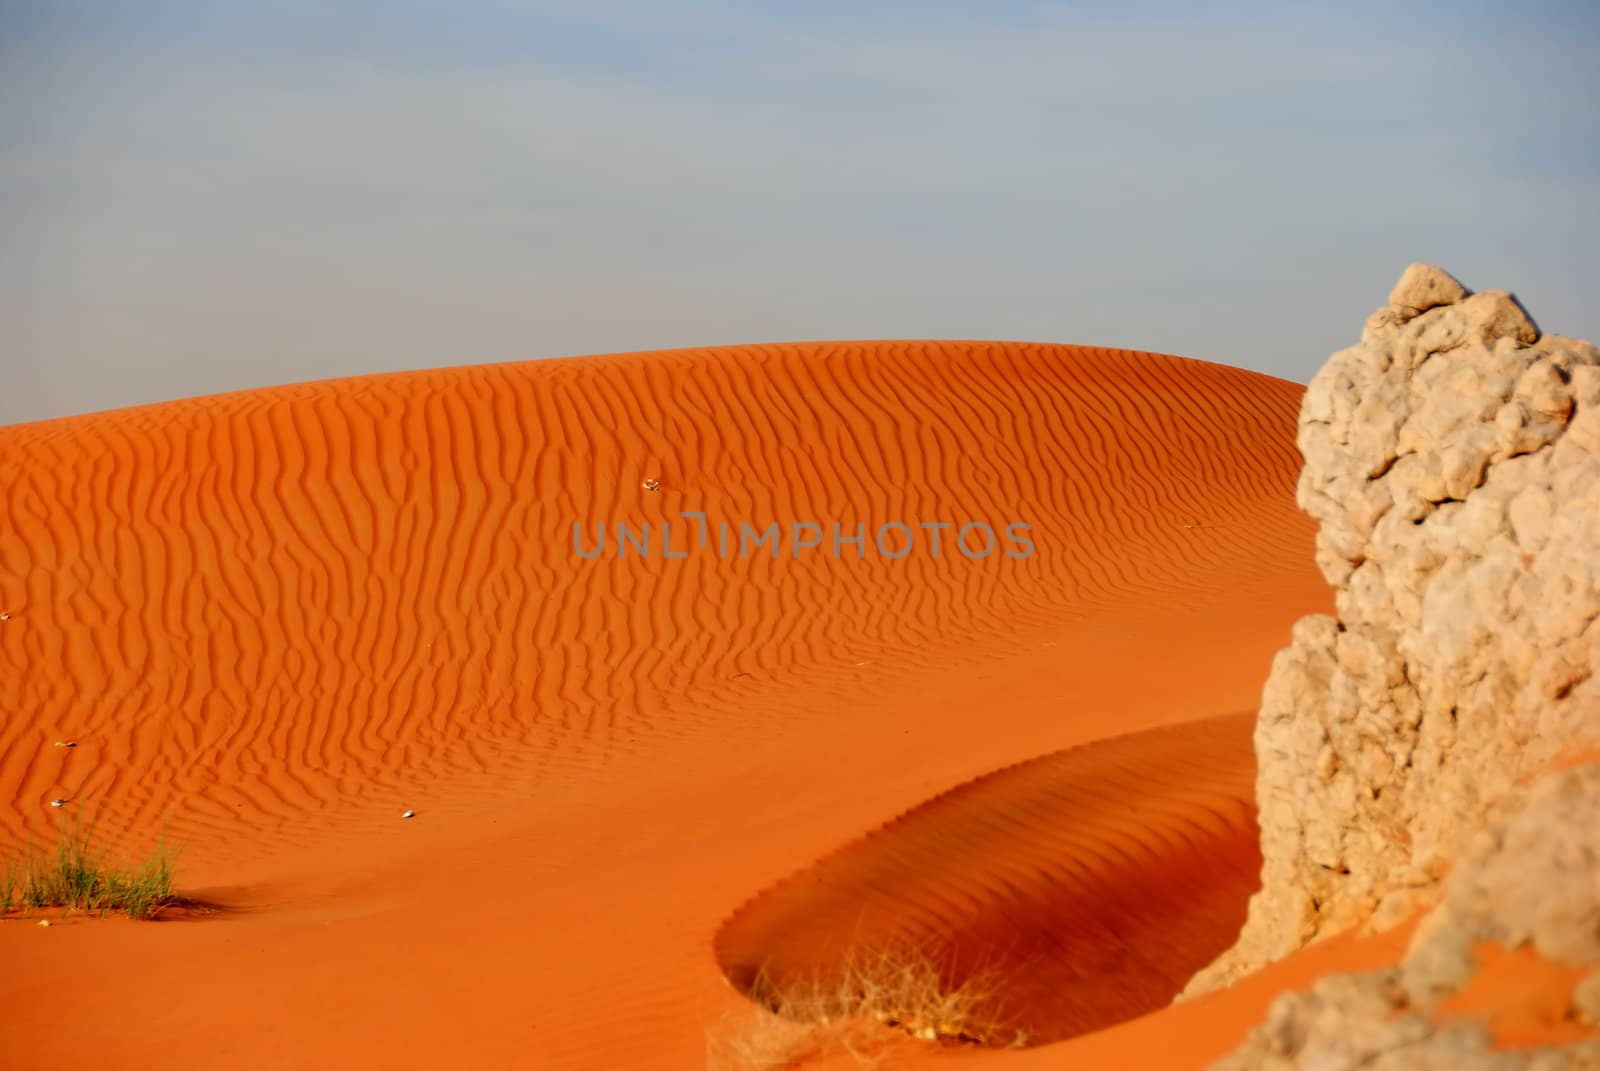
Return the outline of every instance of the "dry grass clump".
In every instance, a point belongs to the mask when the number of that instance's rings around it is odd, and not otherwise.
[[[758,975],[748,994],[760,1005],[708,1040],[708,1068],[714,1071],[778,1071],[842,1053],[852,1055],[861,1067],[875,1067],[909,1037],[931,1043],[1021,1046],[1028,1040],[1020,1030],[997,1022],[995,988],[990,977],[980,974],[951,985],[929,957],[904,951],[858,950],[836,971],[802,980],[777,981],[765,973]]]
[[[102,856],[90,847],[91,833],[76,826],[64,832],[54,854],[31,849],[19,863],[7,857],[0,871],[0,918],[18,906],[27,914],[42,908],[57,907],[104,915],[112,911],[125,911],[131,919],[150,919],[174,899],[173,878],[173,857],[163,842],[150,856],[129,868],[107,867]]]

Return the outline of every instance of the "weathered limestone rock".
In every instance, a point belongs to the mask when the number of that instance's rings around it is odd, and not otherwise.
[[[1256,734],[1264,880],[1236,946],[1190,982],[1191,995],[1228,982],[1321,937],[1357,924],[1384,929],[1438,898],[1441,882],[1492,802],[1561,753],[1600,745],[1600,374],[1600,350],[1586,342],[1541,334],[1516,300],[1504,291],[1469,294],[1441,269],[1414,264],[1366,327],[1360,344],[1334,355],[1312,382],[1302,404],[1298,444],[1305,459],[1297,501],[1319,523],[1316,562],[1337,592],[1337,614],[1300,620],[1265,685]]]
[[[1594,763],[1520,787],[1493,809],[1486,828],[1469,841],[1448,883],[1444,903],[1424,919],[1398,968],[1322,979],[1308,992],[1280,997],[1240,1049],[1214,1066],[1220,1071],[1303,1068],[1435,1069],[1515,1069],[1600,1068],[1600,1039],[1563,1048],[1496,1051],[1490,1034],[1478,1020],[1438,1014],[1441,1001],[1465,988],[1475,973],[1474,949],[1488,941],[1512,949],[1529,946],[1538,957],[1565,966],[1600,965],[1600,763]],[[1598,971],[1579,985],[1572,995],[1572,1018],[1592,1017]]]
[[[1389,305],[1401,322],[1437,306],[1453,304],[1468,295],[1467,289],[1458,281],[1440,268],[1433,265],[1414,263],[1408,267],[1389,296]]]

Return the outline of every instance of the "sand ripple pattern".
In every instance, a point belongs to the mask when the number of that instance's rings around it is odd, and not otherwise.
[[[1292,507],[1292,428],[1301,388],[1234,369],[1138,352],[1012,343],[900,342],[755,346],[607,356],[390,375],[246,392],[0,429],[0,667],[0,846],[37,831],[56,795],[90,807],[115,833],[169,821],[204,852],[250,829],[252,845],[299,843],[349,805],[394,800],[419,782],[469,779],[509,762],[529,776],[585,776],[617,750],[747,716],[749,695],[801,675],[845,681],[866,658],[912,667],[968,658],[973,639],[1085,614],[1123,600],[1220,598],[1207,584],[1276,559],[1305,529]],[[571,550],[571,525],[675,521],[688,509],[736,523],[1031,522],[1038,553],[1026,560],[927,555],[837,561],[817,551],[798,559],[579,560]]]

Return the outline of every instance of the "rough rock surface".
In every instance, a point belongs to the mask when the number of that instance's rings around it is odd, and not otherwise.
[[[1361,923],[1383,929],[1438,898],[1443,878],[1493,801],[1560,754],[1600,745],[1600,352],[1591,343],[1541,334],[1508,292],[1471,293],[1437,267],[1413,265],[1367,324],[1360,344],[1334,355],[1312,382],[1302,404],[1298,442],[1305,459],[1297,501],[1319,524],[1317,563],[1337,592],[1337,616],[1315,615],[1298,621],[1265,686],[1256,734],[1264,880],[1237,945],[1191,982],[1190,995],[1227,983],[1320,937]]]
[[[1563,966],[1600,966],[1600,763],[1545,777],[1529,788],[1520,788],[1494,808],[1487,827],[1469,840],[1452,876],[1442,905],[1423,920],[1402,963],[1393,969],[1323,978],[1308,992],[1280,997],[1242,1047],[1214,1067],[1220,1071],[1302,1068],[1335,1069],[1491,1069],[1600,1068],[1600,1038],[1562,1048],[1496,1051],[1493,1038],[1478,1020],[1440,1015],[1439,1002],[1464,988],[1474,974],[1474,948],[1488,941],[1510,948],[1529,946],[1536,955]],[[1600,978],[1599,969],[1577,987],[1568,1015],[1593,1024],[1597,1008],[1590,1006]]]

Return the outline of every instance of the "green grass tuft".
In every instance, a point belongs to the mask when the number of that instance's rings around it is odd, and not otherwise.
[[[36,850],[27,853],[19,867],[8,857],[0,874],[0,916],[19,906],[29,913],[42,908],[61,908],[105,915],[113,911],[125,911],[131,919],[149,919],[174,900],[173,856],[163,841],[149,856],[130,868],[109,867],[91,845],[92,833],[75,825],[63,835],[53,854]]]

